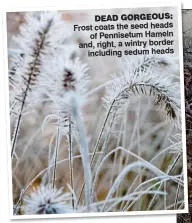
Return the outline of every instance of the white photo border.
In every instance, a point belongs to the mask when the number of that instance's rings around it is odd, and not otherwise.
[[[153,4],[129,4],[125,7],[114,7],[117,8],[141,8],[152,7],[156,8],[161,7],[177,7],[178,22],[179,52],[180,76],[180,82],[181,104],[181,108],[182,130],[182,138],[183,160],[184,184],[184,196],[185,202],[184,206],[185,208],[181,210],[170,210],[148,211],[141,211],[119,212],[115,212],[93,213],[84,213],[62,214],[38,215],[13,215],[12,184],[11,156],[8,154],[11,154],[10,137],[10,125],[9,108],[8,69],[8,64],[7,41],[7,29],[6,14],[7,12],[42,11],[67,10],[79,10],[98,9],[98,7],[93,7],[77,5],[76,7],[71,8],[67,6],[65,9],[56,7],[44,7],[38,8],[34,7],[26,8],[26,7],[10,9],[10,8],[3,13],[3,36],[4,54],[5,76],[5,86],[6,120],[7,149],[8,150],[7,154],[8,160],[9,196],[10,220],[19,219],[42,219],[65,218],[73,218],[96,217],[111,217],[141,215],[160,215],[171,214],[188,213],[188,191],[187,168],[187,160],[186,141],[185,118],[185,107],[184,84],[183,59],[183,45],[182,38],[183,40],[182,25],[182,11],[180,3],[172,4],[168,3],[160,4],[155,3]],[[100,5],[99,9],[110,9],[104,5]],[[114,8],[113,6],[109,8]]]

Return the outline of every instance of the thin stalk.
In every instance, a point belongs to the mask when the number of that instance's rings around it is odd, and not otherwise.
[[[118,175],[121,171],[123,166],[123,161],[124,157],[121,153],[121,152],[120,150],[120,155],[118,169]],[[115,196],[117,197],[120,196],[121,192],[119,191],[122,191],[122,187],[119,187],[119,188],[116,192]],[[123,141],[122,139],[123,143],[123,147],[125,148],[125,140],[124,133],[126,132],[124,129],[123,137]],[[126,128],[126,121],[124,123],[124,128]],[[129,157],[129,155],[128,155],[125,157]],[[126,117],[124,118],[126,119]]]
[[[137,135],[137,140],[138,152],[138,156],[141,157],[141,152],[140,137],[140,128],[139,130],[140,126],[140,112],[141,108],[140,110],[141,105],[139,104],[141,103],[139,100],[138,112],[136,112],[137,120],[138,120],[137,123],[137,131],[136,129]],[[139,167],[139,184],[142,184],[142,167]],[[139,208],[139,212],[141,209],[141,205],[142,201],[140,199],[138,202]],[[142,186],[140,191],[144,190],[143,189]]]
[[[69,117],[69,132],[68,136],[69,144],[69,161],[70,177],[70,185],[72,189],[73,191],[74,189],[74,185],[73,170],[73,160],[72,155],[73,157],[72,150],[72,134],[71,121],[71,117]],[[74,196],[72,193],[72,207],[74,210]]]
[[[116,144],[116,148],[120,146],[120,144],[122,137],[122,132],[124,125],[124,121],[123,123],[124,119],[123,118],[121,122],[120,131],[118,137],[117,143]],[[114,157],[113,165],[112,166],[112,170],[114,169],[117,162],[118,151],[116,151]],[[114,175],[113,171],[111,171],[111,178],[110,176],[111,180],[110,178],[109,188],[111,188],[113,180],[114,180]]]
[[[138,109],[136,113],[136,118],[137,118],[135,122],[135,125],[133,130],[132,139],[130,140],[131,142],[134,141],[134,137],[136,136],[136,144],[138,148],[138,156],[141,157],[141,152],[140,143],[141,145],[140,133],[139,129],[140,125],[140,110],[141,112],[140,105],[140,99],[138,105],[139,103]],[[140,167],[139,166],[139,170],[138,177],[136,178],[140,178],[137,180],[139,180],[139,184],[143,183],[142,182],[142,168]],[[128,165],[128,161],[129,157],[127,154],[125,161],[125,165]],[[124,203],[123,201],[120,207],[121,210],[125,204],[125,200]],[[141,208],[141,202],[138,202],[139,208],[139,212]],[[124,134],[124,139],[127,139],[126,134]],[[129,150],[131,150],[131,146],[130,144]],[[123,146],[125,149],[125,142]],[[141,190],[142,192],[142,188],[141,186]],[[128,189],[127,193],[129,191]],[[126,128],[126,125],[125,126]],[[138,160],[139,162],[139,159]]]
[[[53,171],[52,184],[53,189],[55,186],[56,177],[57,165],[58,152],[60,145],[60,120],[59,118],[57,125],[56,141],[54,153],[54,167]]]
[[[56,139],[56,134],[58,133],[54,133],[52,137],[51,138],[49,145],[48,158],[48,165],[49,167],[52,163],[52,144],[55,137],[55,141]],[[50,184],[52,181],[52,173],[50,169],[47,171],[48,181]]]
[[[99,157],[95,165],[93,172],[93,176],[95,176],[96,171],[103,158],[106,154],[107,146],[110,136],[110,132],[111,133],[115,118],[116,114],[116,111],[115,111],[111,120],[109,127],[109,129],[106,135],[104,145],[103,144],[102,148],[101,153],[102,151],[101,157]],[[93,201],[93,197],[94,195],[93,196],[94,191],[91,191],[91,198],[92,200],[90,201]],[[94,177],[93,178],[94,180]]]
[[[175,199],[174,208],[176,211],[178,203],[179,194],[181,187],[178,183],[178,185]],[[181,175],[181,177],[182,177],[182,176]]]
[[[15,152],[16,143],[17,141],[20,127],[22,114],[25,102],[25,98],[22,103],[19,116],[16,122],[16,126],[13,137],[12,144],[11,153],[11,157],[13,160],[13,156]],[[26,96],[25,97],[26,99]]]

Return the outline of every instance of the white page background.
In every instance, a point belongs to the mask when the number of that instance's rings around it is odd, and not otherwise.
[[[8,185],[8,179],[7,156],[7,143],[6,136],[5,103],[5,93],[4,66],[3,41],[2,28],[3,27],[2,20],[2,16],[1,14],[0,23],[0,74],[0,137],[0,223],[6,223],[13,222],[9,218],[9,208]],[[68,1],[56,0],[29,0],[31,1],[23,0],[1,0],[1,11],[23,9],[23,10],[28,9],[35,9],[39,7],[59,7],[63,8],[67,7],[72,9],[77,7],[86,8],[92,8],[96,7],[98,8],[102,6],[107,8],[114,7],[130,7],[131,3],[137,4],[152,3],[175,3],[181,1],[172,1],[148,0],[144,1],[132,0],[126,1],[120,0],[116,1],[108,0],[99,0],[95,1],[87,0],[72,0]],[[89,222],[93,223],[98,221],[102,223],[109,221],[112,223],[119,221],[123,223],[125,222],[132,223],[146,223],[144,222],[151,223],[163,223],[176,223],[176,216],[172,215],[161,216],[159,215],[152,216],[146,216],[112,217],[91,218],[69,219],[65,219],[25,220],[14,220],[19,223],[34,222],[38,223],[43,222],[48,222],[55,223],[64,221],[68,223],[75,222],[79,223],[82,222]],[[190,0],[186,0],[181,2],[185,4],[183,4],[183,8],[192,8],[192,3]]]

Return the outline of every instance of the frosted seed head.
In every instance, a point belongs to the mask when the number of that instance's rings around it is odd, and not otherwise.
[[[52,188],[52,185],[48,184],[50,185],[41,185],[36,189],[28,196],[27,195],[24,199],[24,203],[23,208],[24,214],[29,214],[27,215],[36,214],[55,214],[68,213],[72,212],[71,206],[70,205],[70,201],[71,197],[70,193],[64,193],[62,189],[60,189]]]
[[[146,96],[151,99],[154,105],[158,105],[157,107],[161,114],[165,114],[166,120],[173,120],[180,123],[180,91],[179,82],[172,76],[166,73],[159,73],[149,68],[145,70],[137,69],[135,71],[129,72],[126,70],[120,75],[113,75],[114,82],[106,88],[106,95],[104,99],[104,103],[107,109],[111,109],[111,112],[115,110],[119,109],[128,101],[132,101],[135,97],[142,96]]]
[[[62,108],[64,107],[63,102],[65,102],[69,95],[72,93],[78,97],[80,97],[84,98],[85,93],[86,94],[89,81],[89,77],[87,72],[88,70],[87,65],[81,62],[80,62],[79,58],[77,58],[73,61],[69,60],[64,60],[62,56],[63,55],[59,55],[57,56],[51,60],[49,60],[49,57],[46,59],[50,61],[49,66],[45,66],[43,72],[43,76],[41,79],[40,84],[45,86],[46,93],[50,96],[55,104],[62,104]],[[83,101],[82,99],[81,102]]]
[[[20,31],[18,35],[13,38],[20,54],[16,54],[11,58],[12,62],[11,68],[9,74],[10,78],[11,90],[14,92],[15,98],[13,96],[13,100],[17,100],[19,106],[21,102],[27,105],[41,102],[45,99],[44,97],[45,95],[44,88],[39,84],[41,77],[40,77],[43,71],[43,67],[47,66],[50,61],[44,60],[45,56],[48,55],[54,56],[58,49],[62,46],[65,41],[71,37],[71,33],[68,29],[68,26],[62,19],[61,13],[55,11],[51,12],[27,12],[25,15],[25,21],[20,27]],[[42,78],[48,78],[42,75]]]
[[[54,58],[48,55],[45,59],[48,61],[47,66],[43,67],[43,72],[40,78],[40,85],[44,86],[44,92],[53,103],[52,106],[52,113],[57,115],[57,119],[55,122],[56,125],[58,125],[58,119],[60,128],[64,135],[68,134],[70,122],[74,130],[74,115],[78,113],[80,114],[81,107],[84,105],[85,98],[85,94],[86,94],[89,81],[89,77],[87,72],[88,70],[87,65],[83,63],[77,58],[74,60],[64,60],[63,54],[54,56]]]

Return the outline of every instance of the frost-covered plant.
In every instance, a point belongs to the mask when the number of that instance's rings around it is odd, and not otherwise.
[[[161,113],[165,111],[165,118],[178,121],[180,118],[180,103],[179,96],[180,92],[178,91],[179,87],[179,82],[173,83],[173,76],[170,75],[151,72],[148,68],[147,71],[143,71],[133,72],[132,73],[126,72],[119,76],[115,75],[114,78],[115,80],[113,84],[106,88],[106,95],[104,99],[106,106],[110,113],[122,107],[123,104],[135,96],[137,97],[142,95],[147,97],[151,99],[154,97],[153,104],[158,105],[161,109]]]
[[[54,158],[55,167],[53,175],[53,186],[55,182],[56,165],[58,150],[60,146],[60,141],[62,137],[66,135],[68,138],[69,158],[70,164],[69,162],[70,169],[71,183],[72,189],[73,187],[72,146],[72,142],[73,136],[76,130],[78,132],[77,137],[80,143],[80,149],[82,156],[86,186],[85,195],[86,196],[87,208],[89,208],[89,202],[91,183],[91,174],[88,155],[88,145],[86,139],[86,132],[82,118],[82,107],[85,99],[84,96],[87,90],[89,79],[87,72],[87,65],[82,63],[79,58],[73,60],[65,59],[60,55],[50,59],[50,66],[48,65],[44,68],[41,82],[45,87],[45,93],[52,102],[53,110],[53,114],[49,115],[45,118],[45,123],[48,118],[56,121],[57,128],[56,141],[55,151]]]
[[[24,197],[23,202],[24,200],[23,210],[24,214],[30,215],[41,214],[56,214],[69,213],[73,212],[73,211],[70,205],[71,196],[70,193],[64,193],[62,188],[58,189],[54,188],[51,187],[53,186],[49,184],[45,185],[42,184],[37,188],[32,191],[29,195]]]
[[[46,55],[54,54],[54,51],[64,42],[66,34],[66,30],[63,28],[64,24],[61,19],[61,15],[59,13],[51,12],[43,12],[41,13],[27,13],[25,17],[26,22],[20,27],[20,31],[19,35],[14,38],[15,41],[18,46],[18,53],[16,53],[12,59],[12,64],[10,72],[10,81],[12,94],[14,95],[13,99],[11,102],[11,106],[14,105],[13,113],[16,114],[16,118],[14,130],[12,138],[12,143],[11,156],[13,157],[19,132],[20,127],[23,114],[26,112],[30,104],[36,103],[40,99],[39,88],[39,79],[44,61],[43,57]],[[55,32],[59,35],[54,35]]]

